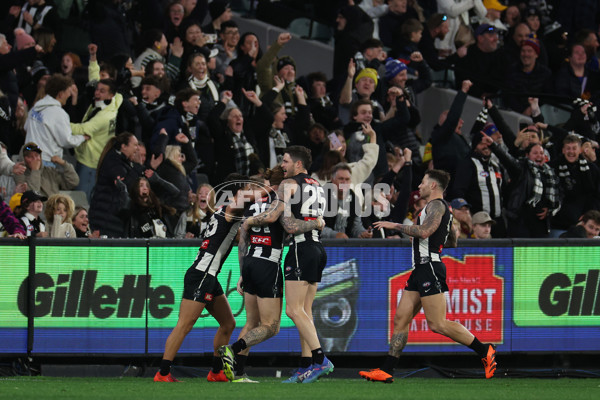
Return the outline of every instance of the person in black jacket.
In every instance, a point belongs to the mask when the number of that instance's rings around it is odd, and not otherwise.
[[[127,191],[115,182],[120,179],[127,186],[132,185],[144,172],[144,167],[139,163],[138,142],[136,137],[131,133],[126,132],[111,138],[105,147],[98,163],[96,184],[92,193],[89,214],[91,230],[99,230],[101,235],[105,235],[109,237],[126,237],[124,222],[120,215],[121,211],[126,203]]]
[[[461,117],[462,111],[469,91],[473,85],[472,81],[466,80],[462,82],[461,90],[457,91],[456,95],[449,111],[444,111],[440,116],[439,122],[434,128],[431,135],[430,141],[432,145],[432,155],[434,164],[436,169],[441,169],[451,174],[451,182],[449,186],[451,189],[456,171],[456,167],[459,161],[463,160],[471,153],[471,148],[468,141],[462,133],[462,127],[464,122]]]
[[[552,168],[545,163],[545,156],[543,147],[539,144],[533,143],[527,147],[525,157],[515,159],[502,148],[495,143],[491,137],[484,135],[481,141],[488,145],[506,168],[511,178],[506,204],[505,214],[508,222],[508,236],[514,238],[548,238],[552,216],[560,208],[559,187],[559,181]]]
[[[571,226],[567,231],[560,235],[560,238],[598,238],[600,235],[600,211],[596,210],[589,210],[579,218],[579,220],[576,225]]]
[[[257,91],[258,84],[256,74],[256,63],[262,56],[262,51],[260,47],[257,35],[252,32],[246,32],[241,36],[236,49],[237,57],[231,61],[229,66],[225,71],[225,81],[223,88],[232,92],[234,101],[238,106],[245,117],[253,114],[254,110],[253,104],[247,100],[241,90]]]
[[[256,113],[249,121],[257,144],[256,149],[263,164],[270,169],[281,163],[285,150],[289,145],[298,143],[305,135],[310,123],[310,115],[303,89],[300,85],[295,86],[294,91],[297,110],[294,116],[295,123],[286,125],[287,116],[284,106],[275,101],[279,91],[284,87],[284,81],[275,77],[276,87],[266,92],[260,100],[254,91],[243,91],[245,97],[255,105]]]
[[[157,173],[165,180],[176,186],[179,190],[178,194],[161,193],[160,197],[163,202],[176,209],[175,217],[178,217],[190,207],[190,203],[189,199],[192,193],[189,177],[198,162],[193,148],[187,137],[183,134],[178,134],[176,139],[179,145],[169,145],[164,148],[165,159],[157,169]],[[160,135],[166,138],[166,135]]]
[[[0,34],[0,89],[9,99],[10,106],[13,113],[16,108],[20,91],[17,79],[14,70],[17,66],[30,65],[36,60],[37,54],[43,52],[41,46],[37,45],[19,51],[11,52],[12,47],[7,40],[6,35]]]
[[[503,55],[498,51],[498,37],[497,30],[492,26],[488,24],[482,24],[475,30],[476,42],[469,46],[465,57],[459,59],[455,66],[455,80],[458,88],[459,83],[465,80],[469,80],[473,82],[473,87],[471,91],[471,96],[480,97],[498,92],[504,77],[505,64]]]
[[[552,229],[566,230],[577,223],[579,217],[589,210],[600,208],[600,169],[595,163],[589,162],[582,155],[581,145],[582,141],[580,137],[570,133],[563,141],[562,152],[558,158],[552,159],[550,163],[559,179],[560,185],[561,208],[552,220]]]
[[[552,73],[549,68],[539,62],[540,48],[540,42],[536,37],[529,36],[521,42],[521,48],[519,61],[510,66],[507,72],[505,82],[506,93],[504,97],[505,104],[514,111],[527,115],[531,115],[532,111],[527,98],[535,94],[538,98],[540,94],[552,92],[552,85],[551,81]]]
[[[236,107],[226,108],[233,97],[231,91],[224,91],[221,95],[221,100],[212,110],[209,114],[207,122],[211,135],[214,141],[215,157],[215,165],[213,171],[212,182],[215,184],[221,183],[228,174],[236,172],[245,175],[249,175],[257,171],[251,171],[251,160],[257,152],[256,142],[252,131],[246,129],[245,119],[240,109]]]

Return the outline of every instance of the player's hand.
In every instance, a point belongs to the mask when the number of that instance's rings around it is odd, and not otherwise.
[[[325,226],[325,222],[322,216],[320,216],[317,218],[318,224],[317,229],[322,231],[323,230]]]
[[[398,224],[388,221],[378,221],[373,223],[373,227],[376,229],[380,229],[384,228],[387,229],[396,230]]]
[[[237,283],[236,287],[236,291],[241,295],[239,296],[244,296],[243,284],[243,280],[241,276],[240,276]]]

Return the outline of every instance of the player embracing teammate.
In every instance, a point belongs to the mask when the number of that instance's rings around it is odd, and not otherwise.
[[[286,307],[286,313],[293,321],[299,333],[302,351],[301,365],[285,383],[299,382],[310,383],[333,371],[334,367],[322,350],[312,318],[312,306],[327,258],[325,251],[320,241],[320,230],[324,225],[322,217],[326,205],[324,191],[317,181],[307,175],[307,168],[312,162],[310,152],[307,148],[300,146],[291,146],[286,149],[281,165],[285,178],[278,187],[277,198],[266,211],[248,218],[244,223],[242,229],[248,229],[274,223],[279,220],[286,232],[292,234],[292,243],[284,263]],[[218,350],[222,356],[225,373],[233,378],[234,354],[239,352],[241,347],[249,345],[244,338],[230,346],[223,346]]]

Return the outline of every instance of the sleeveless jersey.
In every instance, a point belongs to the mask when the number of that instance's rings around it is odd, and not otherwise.
[[[256,227],[252,227],[249,232],[250,239],[249,242],[250,247],[248,255],[256,258],[268,260],[279,264],[281,259],[283,244],[284,230],[279,221],[264,226]],[[267,210],[273,201],[277,198],[277,194],[273,191],[253,204],[245,211],[244,216],[248,217],[257,215]]]
[[[290,179],[295,180],[298,185],[296,191],[290,200],[291,204],[291,210],[294,217],[301,220],[313,220],[323,215],[326,205],[326,201],[323,187],[321,187],[317,180],[304,173],[300,173]],[[294,235],[294,243],[298,243],[307,241],[316,242],[320,242],[320,231],[316,229],[311,231],[300,234]]]
[[[202,243],[197,256],[192,266],[196,269],[216,277],[220,271],[223,264],[231,250],[234,239],[241,224],[241,220],[234,220],[227,222],[225,215],[225,207],[220,207],[211,217],[203,237]]]
[[[441,261],[440,257],[441,253],[450,231],[452,225],[453,217],[448,204],[444,199],[435,199],[434,201],[441,201],[445,208],[445,212],[439,225],[435,232],[430,236],[428,238],[422,239],[414,237],[412,246],[413,254],[413,261],[414,265],[425,263],[431,261]],[[420,213],[416,224],[421,225],[427,216],[426,212],[427,206]]]

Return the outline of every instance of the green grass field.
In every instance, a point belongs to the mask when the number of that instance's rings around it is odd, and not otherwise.
[[[420,378],[398,379],[392,384],[380,384],[357,379],[345,379],[325,378],[313,384],[281,384],[280,379],[270,378],[260,378],[261,384],[208,383],[204,378],[190,378],[181,383],[175,384],[154,383],[151,378],[65,378],[43,377],[2,377],[0,381],[0,399],[88,399],[125,399],[129,400],[140,399],[238,399],[242,400],[259,399],[263,400],[274,399],[280,400],[301,399],[347,399],[416,399],[420,400],[435,399],[463,400],[474,399],[507,399],[511,400],[524,399],[564,400],[569,399],[600,399],[600,379],[572,379],[568,378],[554,379],[513,379],[509,378],[485,380],[479,379],[452,379]]]

